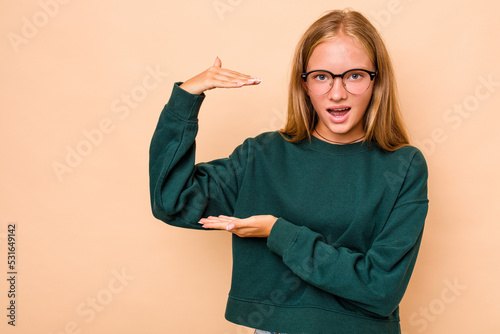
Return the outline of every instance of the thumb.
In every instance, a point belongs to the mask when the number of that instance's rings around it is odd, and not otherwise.
[[[226,230],[229,231],[233,230],[233,229],[241,227],[240,221],[242,220],[237,220],[235,219],[231,221],[230,222],[226,227]]]
[[[215,61],[213,66],[221,68],[222,64],[222,63],[219,57],[216,57]]]

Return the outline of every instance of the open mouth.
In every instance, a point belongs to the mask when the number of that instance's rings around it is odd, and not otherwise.
[[[333,121],[344,121],[347,115],[351,109],[350,107],[345,107],[343,108],[328,108],[327,111],[330,114]]]

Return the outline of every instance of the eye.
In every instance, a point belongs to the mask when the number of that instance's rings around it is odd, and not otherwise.
[[[326,76],[322,74],[317,74],[319,75],[315,75],[314,78],[315,80],[322,81],[327,80],[327,77]]]
[[[315,81],[322,82],[329,81],[330,79],[330,75],[327,73],[321,72],[317,72],[313,74],[313,78]]]
[[[363,79],[365,77],[365,73],[361,71],[357,71],[353,72],[349,72],[347,78],[348,80],[353,81],[357,81]]]

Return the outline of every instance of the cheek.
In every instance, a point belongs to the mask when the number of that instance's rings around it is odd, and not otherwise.
[[[318,109],[322,109],[324,106],[325,102],[323,102],[323,96],[319,96],[312,94],[308,96],[312,104],[316,110]]]
[[[371,100],[371,96],[372,96],[371,94],[369,95],[364,99],[363,104],[365,108],[367,108]]]
[[[365,94],[360,98],[359,103],[360,107],[362,107],[366,109],[369,105],[373,95],[373,89],[372,89],[366,94]]]

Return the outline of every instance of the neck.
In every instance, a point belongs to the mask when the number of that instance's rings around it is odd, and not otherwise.
[[[336,144],[344,145],[349,144],[355,143],[360,141],[364,139],[365,138],[365,134],[355,139],[351,140],[347,140],[337,141],[329,139],[320,134],[318,130],[316,128],[314,131],[319,137],[325,141]]]

